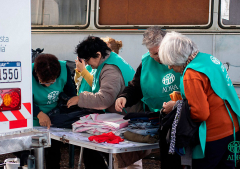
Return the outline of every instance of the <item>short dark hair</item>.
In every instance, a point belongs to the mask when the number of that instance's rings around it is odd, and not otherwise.
[[[39,78],[44,82],[49,82],[49,81],[57,79],[59,76],[61,71],[61,67],[57,57],[55,55],[49,54],[39,54],[35,60],[34,65],[34,69],[38,77]]]
[[[111,52],[111,50],[103,40],[98,37],[90,36],[87,37],[87,38],[78,44],[75,50],[75,52],[78,56],[80,58],[88,60],[91,58],[96,58],[99,56],[95,53],[100,52],[102,56],[102,58],[106,58],[104,57],[109,53],[107,53],[108,51]]]

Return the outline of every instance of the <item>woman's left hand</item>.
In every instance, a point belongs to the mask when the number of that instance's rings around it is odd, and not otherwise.
[[[176,103],[176,101],[170,101],[168,102],[164,102],[163,105],[164,110],[162,111],[166,114],[167,114],[172,111],[173,107]]]
[[[67,105],[68,108],[74,105],[77,105],[78,104],[79,96],[76,96],[72,97],[72,98],[68,100]]]

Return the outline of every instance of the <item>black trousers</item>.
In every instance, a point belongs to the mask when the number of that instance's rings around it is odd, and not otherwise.
[[[205,152],[205,158],[201,159],[194,159],[193,162],[193,169],[234,169],[235,167],[234,157],[234,153],[228,150],[228,147],[229,143],[233,141],[233,135],[229,136],[219,140],[208,142],[206,143]],[[237,132],[236,135],[237,140],[239,140],[239,132]],[[237,162],[239,158],[236,159]],[[237,156],[238,157],[238,153]]]
[[[97,151],[85,148],[84,147],[83,155],[83,159],[85,167],[85,169],[108,169],[109,154],[108,153],[104,153]]]
[[[45,148],[45,157],[46,165],[46,169],[60,169],[61,152],[60,151],[61,146],[62,142],[55,140],[51,139],[51,147],[47,148]]]
[[[34,153],[33,152],[32,150],[23,150],[25,151],[15,152],[13,153],[16,157],[20,159],[20,166],[28,165],[27,164],[27,160],[29,155]]]
[[[161,165],[161,169],[182,169],[181,162],[181,157],[176,153],[172,155],[170,154],[168,154],[168,152],[170,144],[166,142],[166,137],[168,130],[164,130],[160,131],[159,129],[159,139],[160,155]]]

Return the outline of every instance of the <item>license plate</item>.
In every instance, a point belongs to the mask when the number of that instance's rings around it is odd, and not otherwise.
[[[21,76],[22,78],[21,69],[21,62],[19,61],[15,62],[0,62],[0,83],[22,82],[21,81]]]

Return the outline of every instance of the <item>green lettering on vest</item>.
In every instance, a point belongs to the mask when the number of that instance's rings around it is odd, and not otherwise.
[[[233,160],[233,155],[229,155],[227,160]]]

